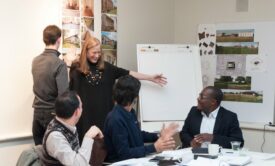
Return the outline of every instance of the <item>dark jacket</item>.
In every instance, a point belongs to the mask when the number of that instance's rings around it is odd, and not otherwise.
[[[104,133],[104,138],[108,153],[107,156],[107,161],[113,162],[132,158],[136,158],[143,157],[147,155],[156,151],[153,144],[145,145],[144,146],[144,142],[155,142],[158,138],[157,134],[145,132],[140,129],[134,110],[130,112],[126,111],[123,107],[119,105],[115,105],[112,111],[108,115],[105,122]]]
[[[32,65],[33,85],[33,90],[35,97],[33,103],[33,108],[38,109],[47,109],[54,110],[54,106],[56,98],[61,94],[65,92],[69,88],[68,75],[67,67],[65,63],[60,59],[57,57],[61,54],[56,50],[50,49],[45,49],[43,53],[33,59]]]
[[[231,148],[231,146],[230,142],[233,141],[238,141],[242,142],[242,147],[244,143],[242,132],[239,126],[239,123],[237,118],[237,114],[227,110],[221,106],[217,115],[213,133],[213,141],[210,143],[218,144],[224,148]],[[180,133],[180,137],[183,144],[183,147],[189,147],[191,142],[195,135],[200,134],[200,128],[202,120],[202,116],[201,112],[196,108],[198,107],[192,107],[186,119],[183,127],[181,132]]]

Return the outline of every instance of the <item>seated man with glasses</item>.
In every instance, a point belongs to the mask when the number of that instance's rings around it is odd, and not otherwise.
[[[212,86],[208,86],[202,90],[197,100],[197,106],[192,107],[186,119],[180,135],[181,140],[184,147],[207,147],[208,143],[218,144],[224,148],[231,148],[230,141],[241,141],[243,147],[244,141],[241,129],[240,130],[237,114],[223,108],[220,104],[223,98],[223,94],[221,90],[217,88]]]

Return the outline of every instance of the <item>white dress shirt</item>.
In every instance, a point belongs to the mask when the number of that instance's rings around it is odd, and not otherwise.
[[[80,148],[77,152],[72,149],[69,143],[65,137],[61,132],[57,131],[52,131],[49,135],[46,142],[46,148],[49,155],[60,161],[63,165],[70,166],[84,166],[89,165],[89,162],[91,154],[93,144],[94,140],[90,138],[86,137],[83,138],[82,146]],[[64,125],[71,131],[74,133],[77,132],[75,126],[71,126],[63,122],[59,118],[55,118]]]
[[[207,116],[204,112],[201,112],[202,116],[203,116],[200,128],[200,133],[204,133],[213,134],[213,132],[216,120],[217,115],[220,107],[218,107]],[[202,144],[201,147],[207,147],[210,142],[206,142]]]

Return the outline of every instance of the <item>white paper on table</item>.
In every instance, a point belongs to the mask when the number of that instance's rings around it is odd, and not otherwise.
[[[156,165],[156,166],[158,165],[153,162],[149,162],[149,158],[140,158],[138,159],[130,159],[118,162],[111,164],[111,166],[123,166],[127,165],[136,166],[145,166],[147,165],[150,166],[148,165],[152,166]]]
[[[266,154],[259,159],[263,160],[267,160],[274,159],[275,157],[275,153],[271,153],[273,154]]]
[[[199,156],[196,160],[192,160],[186,165],[191,166],[202,166],[206,165],[213,166],[221,166],[221,164],[219,160],[215,159],[211,159],[200,157]]]
[[[251,162],[251,157],[249,156],[220,156],[218,160],[225,162],[231,165],[240,166],[246,165],[247,164]]]
[[[174,159],[176,159],[183,158],[185,155],[192,154],[191,148],[186,149],[173,150],[169,151],[164,151],[157,156],[172,157]]]

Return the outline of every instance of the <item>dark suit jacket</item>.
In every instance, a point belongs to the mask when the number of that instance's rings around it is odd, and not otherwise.
[[[242,142],[242,147],[244,143],[242,132],[239,126],[239,123],[237,118],[237,114],[227,110],[221,106],[217,115],[213,133],[213,139],[211,143],[218,144],[224,148],[231,148],[230,140],[231,141],[238,141]],[[183,147],[189,147],[191,142],[195,135],[200,134],[200,128],[202,120],[202,116],[201,112],[196,108],[198,107],[192,107],[185,121],[185,123],[180,133],[180,137],[183,144]]]

